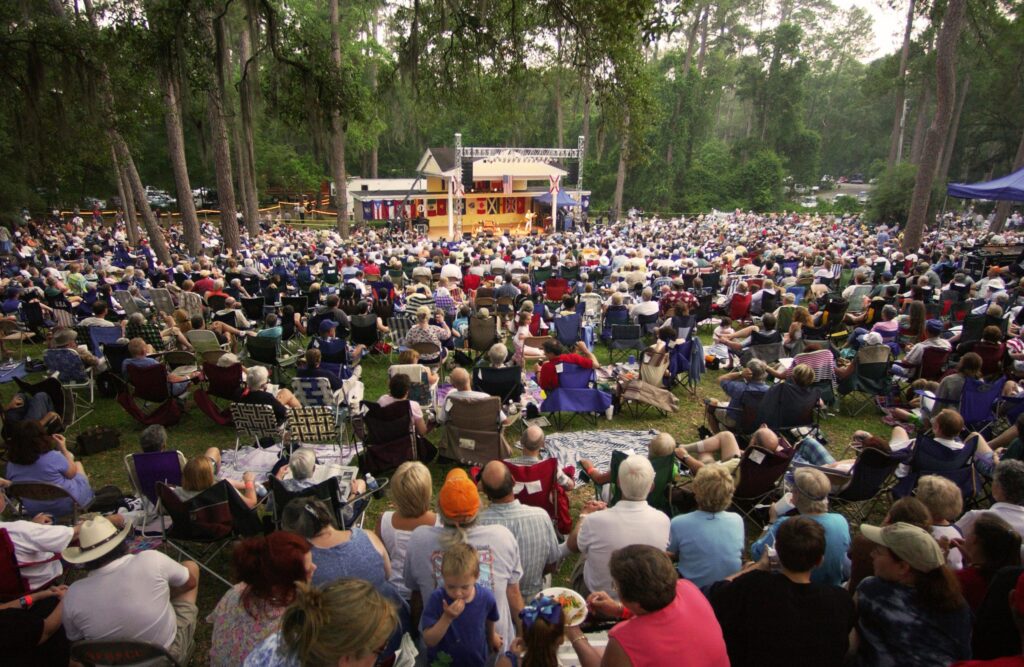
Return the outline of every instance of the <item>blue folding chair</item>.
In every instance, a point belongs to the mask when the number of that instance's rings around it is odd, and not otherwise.
[[[90,326],[88,330],[90,341],[89,345],[91,353],[98,357],[102,356],[102,346],[106,344],[115,343],[124,336],[120,327],[117,327]]]
[[[992,382],[987,382],[974,378],[965,378],[963,389],[961,396],[959,412],[963,418],[966,428],[971,431],[982,431],[988,428],[996,417],[995,406],[999,400],[1006,380],[1005,375]]]
[[[570,363],[560,363],[555,367],[559,380],[559,386],[549,392],[540,407],[541,413],[551,413],[557,428],[564,428],[577,415],[592,416],[595,426],[599,415],[607,410],[612,404],[612,395],[596,388],[596,374],[594,370]],[[562,412],[572,416],[563,420],[560,416]]]
[[[933,474],[947,478],[959,487],[965,504],[974,499],[983,483],[974,466],[974,457],[977,447],[977,438],[968,438],[961,449],[954,450],[936,441],[930,434],[919,434],[915,440],[913,450],[909,455],[909,463],[910,470],[906,476],[900,479],[892,490],[893,498],[898,499],[910,495],[915,488],[920,477]]]
[[[581,330],[582,320],[580,314],[574,314],[570,315],[564,315],[554,318],[553,323],[556,337],[560,343],[568,349],[572,349],[581,339]]]

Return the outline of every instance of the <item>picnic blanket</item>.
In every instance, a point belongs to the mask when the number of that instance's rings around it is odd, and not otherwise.
[[[233,450],[223,450],[221,467],[217,478],[241,481],[244,472],[249,471],[253,472],[258,480],[262,480],[268,477],[270,473],[281,457],[282,446],[278,444],[264,449],[249,447],[240,448],[237,453]],[[347,444],[342,448],[340,460],[338,454],[338,448],[333,445],[302,445],[315,450],[318,464],[331,464],[346,465],[355,458],[356,450],[355,445]]]
[[[559,459],[559,467],[563,468],[570,465],[576,467],[578,476],[581,471],[578,465],[580,459],[589,459],[598,469],[605,470],[610,469],[611,452],[615,450],[646,456],[648,443],[659,432],[655,430],[598,430],[561,433],[545,436],[545,447],[549,454]]]

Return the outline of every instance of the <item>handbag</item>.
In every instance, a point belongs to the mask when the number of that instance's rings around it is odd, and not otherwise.
[[[116,429],[108,426],[96,425],[83,430],[76,438],[74,449],[76,455],[84,456],[120,447],[121,443],[120,432]]]

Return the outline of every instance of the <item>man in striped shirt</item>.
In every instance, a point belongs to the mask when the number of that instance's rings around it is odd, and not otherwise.
[[[478,521],[479,525],[503,525],[515,536],[518,543],[523,573],[519,583],[524,600],[530,600],[544,588],[544,575],[556,570],[559,559],[559,547],[552,520],[544,509],[521,504],[513,495],[514,481],[508,468],[501,461],[491,461],[483,468],[480,478],[480,487],[491,503],[479,514]]]

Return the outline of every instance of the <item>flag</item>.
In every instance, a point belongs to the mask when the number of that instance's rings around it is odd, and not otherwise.
[[[507,195],[511,195],[513,191],[512,179],[510,175],[504,175],[502,179],[502,188],[503,194]]]
[[[549,192],[553,196],[553,201],[559,190],[560,176],[556,175],[549,176],[550,183]]]

